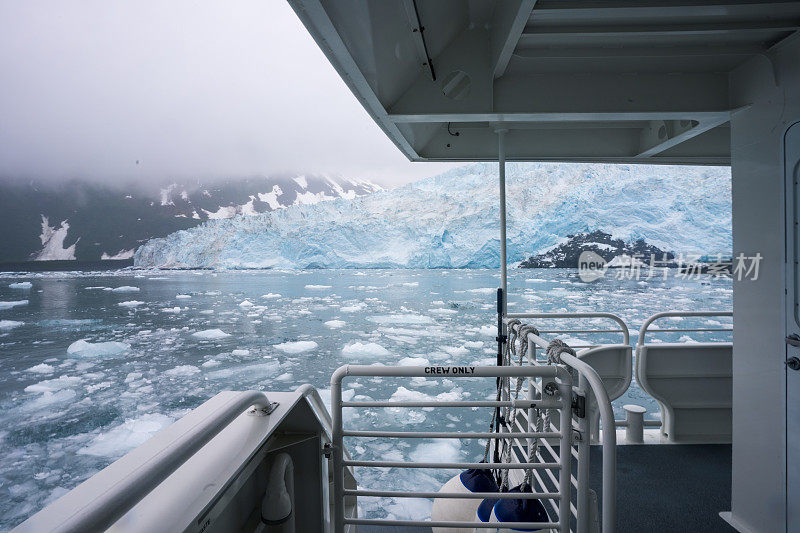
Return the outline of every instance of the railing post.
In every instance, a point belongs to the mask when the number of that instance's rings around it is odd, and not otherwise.
[[[343,438],[342,407],[341,401],[342,379],[347,372],[347,367],[342,367],[332,374],[331,383],[332,437],[333,481],[334,515],[334,533],[344,533],[344,478],[343,455],[344,451]]]
[[[590,447],[590,434],[589,413],[585,412],[583,418],[578,418],[578,429],[581,439],[578,443],[577,497],[576,501],[577,513],[577,533],[588,533],[590,516],[589,499]],[[586,398],[587,403],[589,386],[585,376],[579,372],[579,390]]]
[[[562,377],[559,384],[559,390],[563,404],[560,410],[559,424],[561,433],[559,455],[559,460],[561,467],[559,474],[559,491],[562,497],[559,503],[559,532],[564,533],[570,532],[570,523],[571,511],[570,506],[571,500],[570,496],[571,490],[571,463],[572,453],[571,449],[572,439],[572,407],[571,403],[572,393],[571,379]]]

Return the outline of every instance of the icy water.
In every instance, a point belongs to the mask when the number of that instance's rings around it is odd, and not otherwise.
[[[221,390],[290,390],[308,381],[329,398],[329,378],[334,369],[345,363],[493,365],[495,357],[495,287],[500,283],[494,270],[408,270],[165,272],[123,270],[103,273],[0,274],[0,531],[9,529]],[[509,311],[604,311],[619,314],[631,329],[631,342],[645,317],[664,310],[731,309],[731,280],[702,276],[698,279],[602,280],[585,285],[569,270],[515,270],[510,273]],[[345,424],[353,429],[392,428],[484,431],[492,413],[476,409],[428,410],[347,409]],[[493,380],[365,379],[346,381],[344,399],[426,398],[441,395],[447,399],[483,398],[492,395]],[[404,442],[360,438],[347,444],[352,454],[365,459],[404,460],[480,460],[482,443],[451,440]],[[449,474],[402,469],[358,471],[359,484],[366,488],[437,490]],[[362,513],[374,517],[421,518],[429,513],[429,500],[377,501],[362,499]],[[617,418],[622,404],[633,402],[648,406],[650,416],[657,416],[657,407],[633,384],[627,395],[616,402]],[[665,323],[664,327],[722,327],[726,320],[697,319]],[[728,340],[725,333],[692,334],[694,340]],[[618,333],[592,337],[595,341],[618,342]],[[576,329],[588,323],[562,322],[557,326]],[[662,340],[677,340],[682,334],[661,334]],[[610,327],[602,321],[590,321],[596,327]]]

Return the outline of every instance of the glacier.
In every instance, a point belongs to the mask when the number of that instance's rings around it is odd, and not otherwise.
[[[208,221],[199,226],[148,241],[137,249],[133,259],[135,267],[182,268],[492,268],[499,265],[499,213],[497,163],[474,163],[405,186],[348,199],[344,198],[307,205],[299,205],[258,215]],[[508,230],[508,260],[516,263],[565,241],[567,235],[602,230],[624,240],[645,239],[648,243],[678,253],[729,256],[732,248],[730,168],[712,167],[547,163],[511,163],[507,167]]]

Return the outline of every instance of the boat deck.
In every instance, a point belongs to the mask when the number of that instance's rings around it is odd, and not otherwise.
[[[727,444],[708,445],[626,445],[617,447],[618,533],[684,531],[702,531],[706,533],[727,533],[736,531],[720,518],[719,511],[730,511],[731,468],[731,446]],[[431,528],[397,528],[360,526],[359,533],[429,533]],[[593,487],[601,487],[601,448],[591,447],[591,475]]]

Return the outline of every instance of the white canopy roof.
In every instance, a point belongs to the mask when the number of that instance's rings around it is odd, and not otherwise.
[[[307,28],[366,110],[408,158],[417,161],[497,160],[496,129],[507,129],[506,146],[508,160],[532,160],[710,164],[730,164],[730,114],[749,103],[730,101],[728,87],[730,71],[757,54],[770,63],[773,50],[800,28],[800,2],[770,0],[506,0],[289,0]]]

